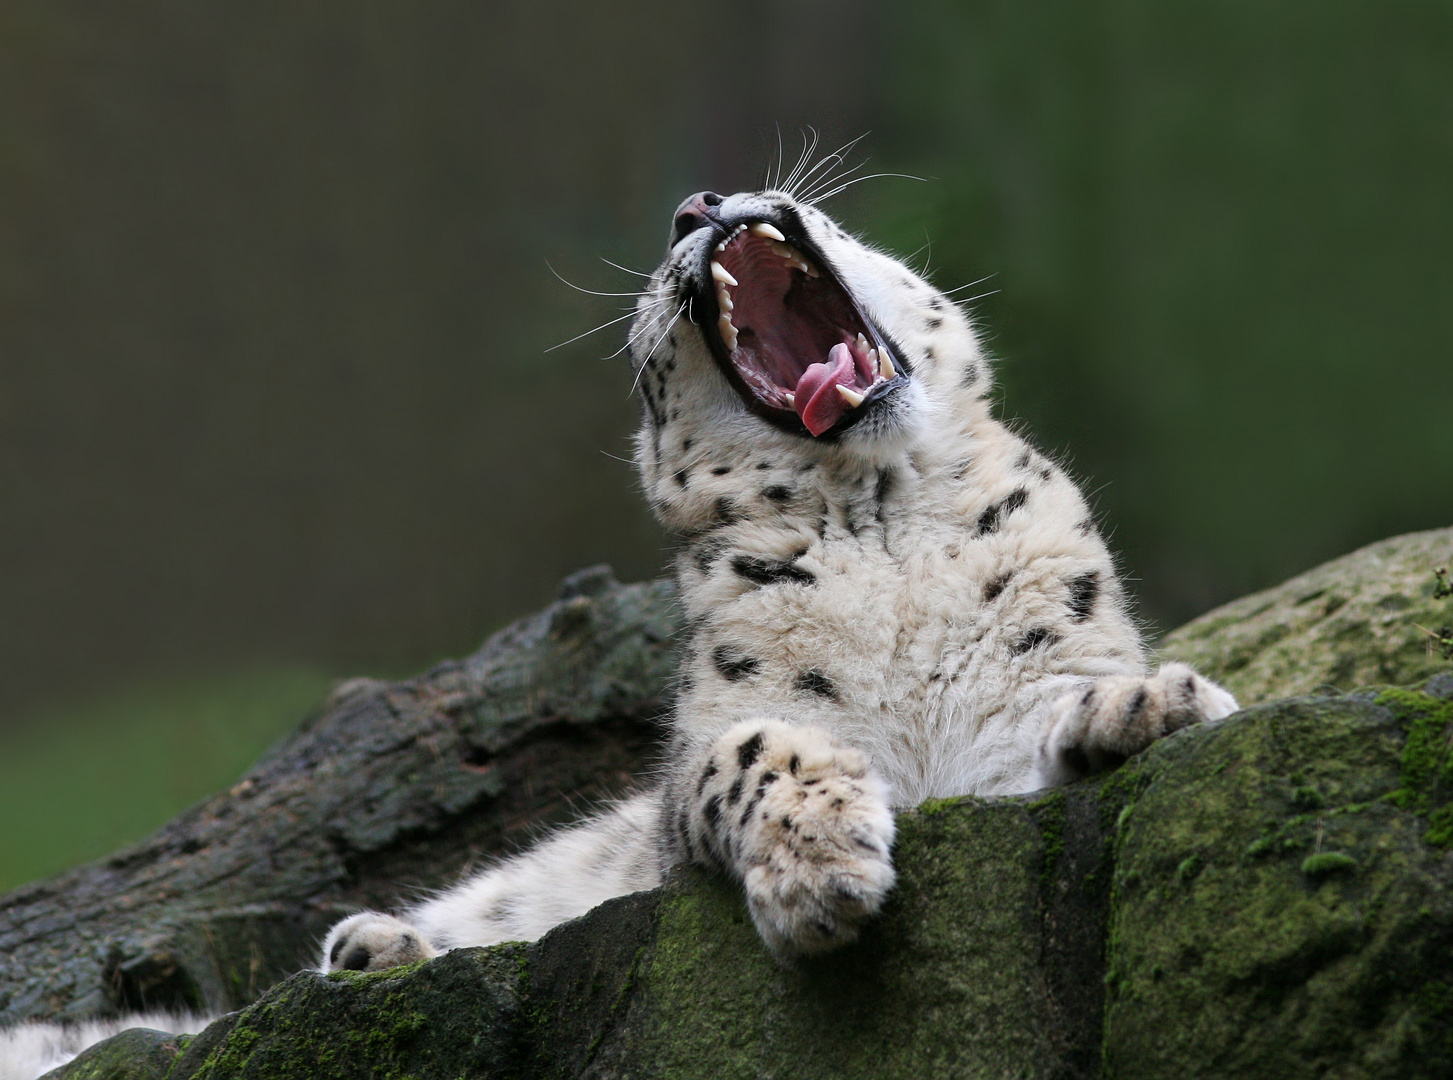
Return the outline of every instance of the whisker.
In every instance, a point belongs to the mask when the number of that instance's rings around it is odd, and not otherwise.
[[[656,349],[669,333],[686,306],[688,301],[684,301],[662,331],[646,357],[641,363],[638,368],[631,387],[627,394],[627,398],[633,395],[638,388],[640,379],[647,367]]]
[[[600,256],[601,261],[612,267],[634,275],[649,279],[653,274],[631,269],[604,257]]]
[[[647,294],[647,290],[642,290],[627,292],[603,292],[580,287],[569,281],[559,274],[550,263],[546,260],[547,267],[556,278],[569,287],[585,294],[604,297],[639,297]]]
[[[843,163],[847,153],[870,133],[866,132],[826,155],[810,169],[799,179],[799,183],[804,184],[821,169],[827,167],[828,171],[824,173],[812,186],[816,189],[829,176],[834,165]],[[805,196],[794,196],[806,199]]]
[[[613,353],[603,359],[613,359],[629,349],[632,344],[647,333],[651,329],[653,324],[649,322],[628,339],[624,345]],[[674,316],[672,321],[674,324]]]
[[[637,314],[634,309],[625,314],[593,328],[572,338],[545,349],[545,353],[551,352],[582,339],[601,330],[631,318]]]
[[[1003,290],[998,289],[993,290],[960,300],[954,301],[955,305],[966,306],[978,300],[997,294]]]
[[[908,174],[887,172],[861,176],[842,184],[830,191],[817,197],[820,202],[834,197],[855,184],[867,180],[889,177],[904,178],[922,182],[928,182],[929,178]]]
[[[942,290],[944,296],[949,296],[987,281],[994,277],[998,276],[999,272],[996,271],[961,286],[948,290]]]
[[[795,185],[803,178],[799,175],[807,165],[815,151],[819,140],[818,132],[811,125],[807,125],[803,137],[803,151],[798,161],[783,188],[786,193],[795,197]],[[809,146],[808,135],[809,131],[811,135],[811,141]]]

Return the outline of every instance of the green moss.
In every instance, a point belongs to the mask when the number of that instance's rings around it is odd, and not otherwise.
[[[1183,884],[1187,883],[1196,877],[1202,869],[1203,861],[1200,855],[1193,854],[1180,862],[1176,870],[1176,879]]]
[[[1058,789],[1031,804],[1029,808],[1039,826],[1043,842],[1043,851],[1040,875],[1041,890],[1048,890],[1053,880],[1057,864],[1064,851],[1064,832],[1067,797],[1063,789]]]
[[[1428,818],[1429,826],[1424,841],[1444,849],[1453,845],[1453,748],[1453,701],[1441,701],[1413,690],[1390,688],[1381,692],[1375,700],[1394,711],[1406,733],[1398,787],[1385,797],[1395,805]]]
[[[1308,856],[1301,864],[1301,871],[1309,877],[1323,877],[1338,873],[1354,873],[1359,865],[1355,858],[1339,852],[1322,852]]]
[[[952,797],[950,798],[939,798],[926,800],[917,807],[918,812],[926,816],[932,816],[944,813],[958,806],[964,801],[964,797]]]

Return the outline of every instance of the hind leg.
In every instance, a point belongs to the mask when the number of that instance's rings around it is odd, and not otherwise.
[[[363,911],[335,925],[324,941],[319,967],[323,972],[345,969],[374,971],[427,958],[453,948],[493,944],[509,940],[534,940],[557,924],[580,915],[607,899],[660,884],[662,871],[659,823],[660,791],[651,791],[637,796],[586,822],[561,830],[527,852],[496,865],[395,916]]]

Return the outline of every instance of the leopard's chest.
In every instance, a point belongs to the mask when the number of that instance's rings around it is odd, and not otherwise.
[[[854,744],[872,749],[875,759],[906,777],[929,761],[964,752],[976,736],[981,718],[1003,706],[1004,678],[984,678],[986,668],[997,665],[995,614],[984,601],[983,577],[990,569],[967,556],[958,531],[929,507],[918,506],[912,515],[877,515],[858,528],[785,519],[776,527],[758,520],[725,536],[708,574],[683,583],[695,630],[689,647],[682,723],[715,727],[757,714],[827,727]]]

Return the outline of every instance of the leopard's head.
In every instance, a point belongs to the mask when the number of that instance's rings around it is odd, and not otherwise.
[[[764,191],[723,197],[707,191],[688,198],[674,214],[667,254],[638,304],[629,342],[644,413],[636,454],[652,501],[671,519],[671,504],[685,502],[665,478],[690,478],[682,470],[709,458],[719,470],[747,452],[772,450],[814,460],[885,461],[932,434],[934,416],[981,396],[988,380],[971,325],[956,305],[893,258],[848,235],[821,210],[780,191]]]

